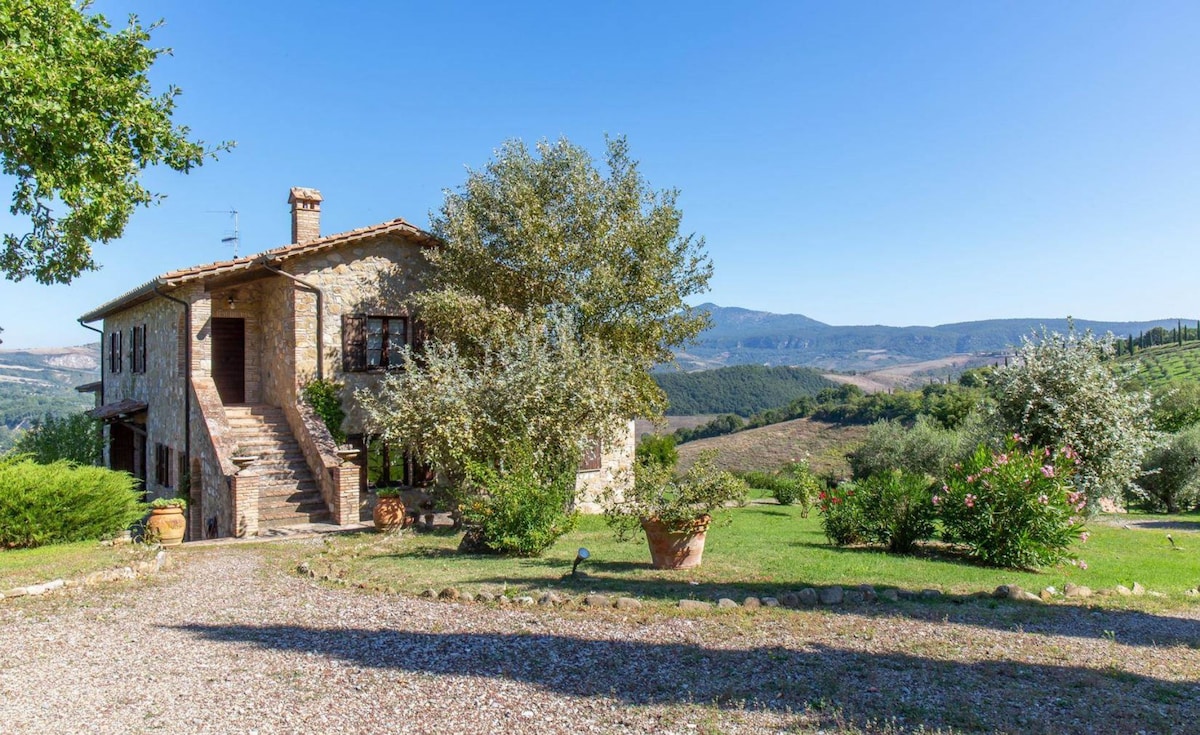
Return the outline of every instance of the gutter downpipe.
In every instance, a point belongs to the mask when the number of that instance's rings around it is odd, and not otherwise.
[[[153,287],[154,293],[163,298],[176,303],[184,307],[185,325],[185,342],[184,406],[185,412],[185,445],[184,452],[188,459],[190,474],[190,464],[192,459],[191,446],[191,402],[190,398],[191,386],[190,380],[192,371],[191,346],[192,336],[190,306],[188,302],[166,294],[160,291],[158,284]]]
[[[272,272],[290,279],[314,292],[316,296],[316,322],[317,344],[317,380],[323,380],[324,374],[323,366],[324,360],[323,325],[323,307],[324,295],[321,288],[294,275],[286,272],[265,262],[261,262],[262,267]]]
[[[105,373],[105,362],[104,358],[105,348],[104,330],[90,326],[84,322],[82,317],[77,320],[81,327],[98,333],[101,337],[100,342],[100,405],[104,405],[105,381],[104,375]]]

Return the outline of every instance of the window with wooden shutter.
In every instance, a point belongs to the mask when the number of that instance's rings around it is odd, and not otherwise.
[[[119,330],[110,333],[110,352],[109,356],[110,364],[110,372],[115,373],[121,373],[123,369],[123,332]]]
[[[343,370],[347,372],[366,370],[366,317],[359,315],[343,315],[342,320],[342,348]]]
[[[343,356],[344,370],[349,371],[396,369],[403,365],[402,355],[405,348],[409,344],[408,321],[406,317],[394,316],[370,316],[356,315],[343,317]]]
[[[134,326],[131,331],[131,347],[130,358],[131,372],[136,373],[146,373],[146,325]]]
[[[585,444],[583,453],[580,460],[579,471],[596,471],[601,469],[602,463],[602,446],[601,442],[598,438],[588,439]]]
[[[170,467],[171,469],[171,447],[160,443],[156,443],[155,448],[155,482],[160,486],[166,488],[172,487]]]

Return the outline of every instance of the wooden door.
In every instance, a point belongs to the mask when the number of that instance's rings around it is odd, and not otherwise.
[[[214,381],[220,397],[224,405],[245,403],[245,320],[240,318],[212,318],[212,368]]]

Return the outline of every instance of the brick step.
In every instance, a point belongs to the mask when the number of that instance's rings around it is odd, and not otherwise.
[[[230,416],[226,415],[227,422],[232,428],[239,429],[264,427],[273,428],[286,428],[290,426],[287,420],[283,418],[248,416]]]
[[[257,481],[264,486],[286,486],[290,487],[305,481],[311,482],[311,475],[306,468],[287,469],[281,468],[276,470],[260,471],[255,474]]]
[[[319,496],[319,489],[315,482],[311,479],[302,479],[297,481],[270,483],[260,487],[259,494],[260,498],[265,497],[272,497],[287,496],[298,493],[317,493]]]
[[[245,416],[249,415],[260,416],[283,416],[284,412],[282,408],[261,404],[256,405],[225,406],[224,409],[227,416]]]
[[[259,518],[273,518],[290,513],[309,513],[322,512],[328,510],[318,495],[316,498],[306,497],[301,501],[294,502],[286,501],[278,501],[266,502],[260,500],[259,513]]]
[[[278,454],[291,452],[302,453],[298,442],[294,441],[278,441],[270,442],[259,440],[251,440],[244,438],[240,438],[235,436],[234,439],[239,447],[246,451],[267,453]]]
[[[297,513],[290,516],[276,519],[259,519],[259,529],[268,529],[284,527],[302,524],[317,523],[332,523],[332,518],[326,510],[325,512],[302,514]]]

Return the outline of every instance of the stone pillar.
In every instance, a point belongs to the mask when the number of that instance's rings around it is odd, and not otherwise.
[[[345,525],[359,522],[359,503],[361,471],[357,465],[349,461],[344,461],[341,465],[330,469],[336,494],[330,509],[334,523],[338,525]]]
[[[231,493],[233,501],[233,535],[237,537],[250,537],[258,534],[259,498],[259,477],[251,470],[242,470],[230,477]]]

